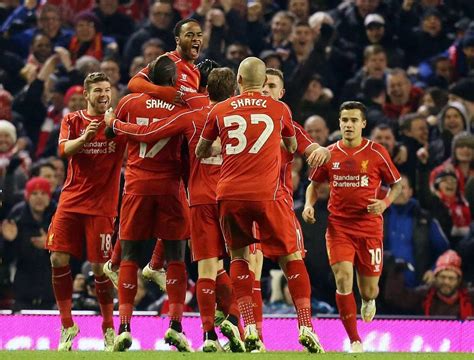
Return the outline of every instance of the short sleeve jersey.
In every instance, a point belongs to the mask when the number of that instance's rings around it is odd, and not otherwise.
[[[400,175],[385,148],[381,145],[364,138],[360,146],[353,148],[346,147],[341,140],[330,146],[331,160],[321,167],[315,169],[309,179],[316,182],[329,181],[330,193],[328,208],[330,214],[329,221],[355,236],[381,236],[383,229],[383,219],[382,215],[369,214],[366,207],[371,203],[369,199],[375,199],[382,183],[389,185],[399,181]]]
[[[294,160],[294,155],[282,149],[282,157],[281,178],[282,184],[287,200],[291,205],[293,202],[293,194],[292,171],[292,164]],[[296,153],[303,155],[308,147],[314,143],[309,135],[297,122],[293,121],[293,124],[295,128],[295,134],[297,142],[297,148]]]
[[[177,70],[176,89],[184,93],[194,93],[198,91],[200,82],[200,74],[199,70],[195,65],[188,62],[181,58],[178,52],[176,50],[165,54],[176,64]],[[146,77],[150,81],[149,76],[149,68],[147,67],[140,71],[139,75]]]
[[[196,158],[195,153],[199,138],[211,107],[207,106],[198,110],[181,112],[173,116],[162,122],[153,123],[149,126],[139,126],[129,123],[124,123],[118,121],[114,123],[114,129],[122,132],[126,132],[132,139],[142,141],[159,141],[163,138],[183,134],[188,140],[191,170],[188,185],[190,206],[216,203],[216,189],[223,157],[221,155],[201,160]]]
[[[67,175],[60,197],[59,206],[63,211],[92,215],[109,216],[117,216],[120,176],[126,143],[125,139],[107,139],[105,135],[105,123],[102,123],[95,137],[89,142],[85,144],[79,152],[69,157]],[[104,116],[92,116],[87,114],[85,110],[68,113],[62,120],[60,130],[59,143],[75,139],[81,136],[91,121],[95,120],[102,121]]]
[[[177,193],[181,174],[181,150],[182,136],[165,137],[154,143],[148,143],[131,140],[128,143],[128,156],[125,174],[125,193],[135,195],[150,195],[173,194]],[[182,108],[142,93],[143,94],[130,94],[121,99],[117,107],[117,118],[121,120],[132,124],[145,125],[164,122],[168,117],[182,110]],[[116,129],[116,133],[120,136],[122,130]]]
[[[236,200],[259,201],[280,199],[283,195],[280,174],[282,163],[280,145],[282,137],[291,137],[295,135],[290,111],[284,103],[258,93],[247,92],[238,96],[233,97],[215,105],[210,112],[201,136],[205,139],[211,141],[220,135],[223,158],[223,162],[219,181],[217,187],[217,200]]]

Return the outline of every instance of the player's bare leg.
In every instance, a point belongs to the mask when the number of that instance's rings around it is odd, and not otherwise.
[[[70,255],[66,253],[53,251],[51,254],[50,259],[52,267],[52,284],[57,305],[60,313],[61,321],[61,334],[58,347],[58,351],[70,351],[72,348],[73,341],[79,332],[79,329],[72,319],[71,311],[72,307],[72,285],[73,281],[69,264],[70,259]]]
[[[308,273],[300,252],[296,252],[279,258],[279,263],[287,278],[288,282],[288,287],[297,312],[299,331],[299,342],[310,352],[319,353],[323,353],[324,349],[321,345],[318,337],[314,331],[311,319],[311,287]]]
[[[164,268],[165,257],[164,244],[161,239],[157,239],[155,245],[152,256],[149,263],[143,268],[142,275],[146,280],[155,282],[159,287],[162,291],[166,291],[166,271]]]
[[[131,320],[133,313],[134,300],[137,292],[137,273],[139,266],[139,262],[143,249],[144,241],[135,241],[121,240],[122,254],[122,258],[120,263],[119,278],[119,286],[118,290],[119,298],[119,310],[120,324],[119,331],[114,343],[114,351],[126,351],[132,345],[131,326]]]
[[[261,292],[261,276],[263,264],[263,254],[260,249],[256,249],[254,253],[249,253],[249,266],[250,270],[254,273],[254,279],[253,290],[252,294],[254,305],[254,315],[256,322],[257,330],[259,335],[260,341],[259,347],[260,351],[265,351],[265,347],[263,341],[263,329],[262,325],[263,319],[263,304]]]
[[[163,240],[165,251],[165,259],[168,265],[166,287],[169,300],[169,311],[168,315],[170,320],[170,325],[165,334],[165,342],[176,347],[181,352],[191,352],[192,350],[183,332],[181,323],[187,286],[187,276],[185,260],[185,252],[187,244],[187,240]]]
[[[354,275],[353,264],[347,261],[342,261],[331,266],[335,277],[336,285],[336,303],[340,314],[340,318],[349,337],[351,344],[351,351],[358,352],[362,351],[362,342],[357,330],[357,308],[355,298],[352,291]]]
[[[91,265],[93,273],[94,273],[96,289],[96,294],[99,304],[103,320],[102,323],[102,329],[104,336],[104,347],[105,351],[113,351],[115,335],[113,320],[113,311],[114,287],[112,282],[103,272],[104,263],[92,263]]]
[[[357,281],[362,300],[361,311],[361,316],[364,322],[368,322],[372,321],[376,313],[376,308],[375,299],[377,298],[379,291],[379,287],[378,285],[380,276],[365,276],[357,274]]]

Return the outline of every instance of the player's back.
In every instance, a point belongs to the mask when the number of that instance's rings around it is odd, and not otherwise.
[[[258,93],[248,92],[229,99],[216,105],[211,112],[210,118],[216,117],[222,147],[223,163],[217,190],[217,198],[229,200],[248,200],[252,201],[273,200],[282,197],[281,185],[279,177],[280,173],[281,161],[280,143],[282,138],[282,129],[291,122],[291,113],[285,104]]]
[[[167,189],[168,184],[165,180],[173,181],[178,180],[181,175],[181,150],[182,136],[174,136],[176,137],[164,138],[153,144],[148,144],[131,140],[128,143],[128,156],[125,177],[126,182],[125,187],[125,192],[131,194],[140,195],[168,193],[170,189]],[[179,106],[154,98],[149,95],[143,94],[130,94],[121,99],[117,107],[117,118],[123,121],[141,125],[148,125],[154,122],[164,121],[170,116],[182,110]]]
[[[120,173],[122,164],[122,160],[126,142],[121,138],[107,139],[105,135],[105,123],[102,122],[97,133],[92,140],[85,144],[79,152],[69,157],[67,176],[61,193],[59,206],[65,211],[94,215],[115,216],[118,202]],[[89,116],[84,109],[66,115],[62,121],[59,143],[75,139],[81,136],[92,120],[102,121],[104,116]]]

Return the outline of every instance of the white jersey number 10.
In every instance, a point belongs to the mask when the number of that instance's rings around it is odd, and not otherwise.
[[[224,126],[227,127],[235,125],[239,125],[237,129],[228,131],[228,135],[229,139],[237,139],[238,141],[237,145],[226,144],[225,150],[227,155],[234,155],[243,152],[247,145],[247,139],[245,135],[245,132],[247,128],[247,122],[242,116],[238,115],[224,116]],[[256,141],[253,146],[249,149],[249,153],[255,154],[259,152],[270,136],[275,127],[273,121],[267,114],[251,114],[250,118],[251,124],[258,124],[262,122],[265,124],[265,128]]]

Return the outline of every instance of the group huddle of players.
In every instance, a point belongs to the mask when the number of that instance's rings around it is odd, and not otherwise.
[[[315,181],[331,180],[330,162],[331,152],[315,143],[291,117],[291,111],[280,99],[284,94],[282,72],[267,68],[261,60],[250,56],[241,62],[237,74],[210,61],[195,65],[202,42],[202,29],[194,19],[185,19],[175,26],[176,50],[159,57],[133,78],[128,85],[132,93],[121,99],[115,111],[110,110],[111,88],[105,73],[90,73],[84,83],[87,109],[67,114],[60,125],[59,153],[69,159],[68,173],[56,213],[51,223],[46,246],[51,252],[54,291],[61,317],[62,327],[58,350],[69,351],[79,330],[71,315],[72,279],[69,264],[70,255],[82,257],[82,243],[86,240],[87,259],[91,262],[102,315],[105,349],[109,351],[124,351],[132,345],[131,321],[137,286],[138,263],[145,250],[145,241],[158,238],[151,261],[144,270],[149,278],[156,279],[168,292],[170,325],[164,340],[181,351],[192,351],[181,326],[187,283],[185,252],[189,238],[192,257],[198,264],[197,298],[203,329],[203,352],[223,351],[214,328],[216,308],[223,314],[219,329],[228,339],[231,352],[264,352],[261,306],[260,278],[263,255],[278,262],[285,274],[298,319],[299,342],[310,352],[324,352],[311,322],[311,286],[305,265],[302,232],[293,210],[291,168],[294,151],[307,157],[308,164],[316,169],[311,178]],[[366,212],[375,222],[397,194],[398,173],[382,148],[372,144],[358,144],[364,122],[363,109],[357,103],[341,108],[341,131],[345,120],[349,141],[346,145],[362,148],[351,155],[372,151],[374,176],[393,186],[390,194],[383,200],[373,199]],[[114,218],[117,214],[120,174],[126,148],[127,160],[118,239],[111,262]],[[354,253],[329,246],[331,265],[354,264]],[[112,322],[114,284],[118,288],[120,327],[116,336]],[[314,222],[314,196],[317,183],[313,183],[307,194],[306,220]],[[368,294],[363,301],[363,318],[372,319],[375,314],[374,294]],[[367,243],[380,266],[378,250],[382,248],[373,236]],[[370,178],[365,194],[380,186],[380,182]],[[345,170],[344,159],[338,159],[336,170],[357,171],[358,166]],[[338,303],[344,325],[354,343],[346,322],[355,323],[355,314],[344,320]],[[221,259],[230,255],[230,272],[226,272]],[[357,216],[349,209],[335,220]],[[361,276],[379,278],[368,269]],[[368,264],[364,254],[356,263]],[[188,153],[182,153],[182,142],[187,143]],[[165,282],[162,269],[164,260],[167,268]],[[364,170],[370,174],[367,159]],[[350,138],[350,132],[356,135],[356,140]]]

